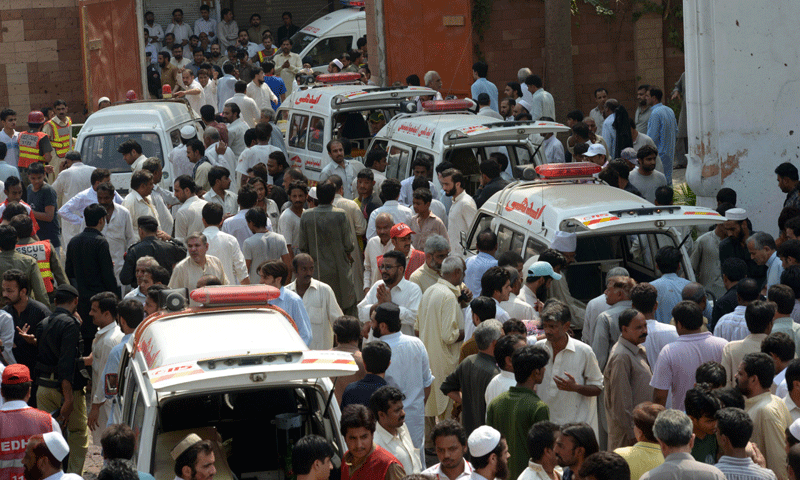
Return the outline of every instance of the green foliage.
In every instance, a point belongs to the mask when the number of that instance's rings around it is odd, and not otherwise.
[[[484,42],[484,35],[490,24],[491,11],[493,4],[493,0],[473,0],[472,15],[472,26],[473,32],[479,41],[474,46],[474,53],[477,58],[484,61],[484,55],[479,46]]]
[[[609,19],[614,17],[615,13],[611,6],[612,3],[618,3],[619,0],[583,0],[583,3],[593,6],[597,15]],[[571,0],[571,12],[574,17],[578,14],[578,7],[577,0]]]
[[[677,205],[696,206],[696,195],[688,185],[684,183],[676,186],[674,190],[673,201],[674,204]]]
[[[632,0],[634,6],[636,7],[633,13],[633,20],[637,21],[644,15],[650,13],[655,13],[663,17],[667,34],[667,41],[675,48],[681,52],[684,52],[683,29],[682,31],[683,17],[683,8],[682,1],[678,0],[667,0],[661,5],[657,4],[651,0]]]

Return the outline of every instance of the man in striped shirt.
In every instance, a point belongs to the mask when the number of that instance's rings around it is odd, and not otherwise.
[[[776,474],[772,471],[755,464],[746,451],[747,446],[753,431],[753,421],[745,411],[737,408],[723,408],[716,413],[717,425],[717,442],[724,455],[718,461],[715,466],[724,473],[727,480],[776,480]]]

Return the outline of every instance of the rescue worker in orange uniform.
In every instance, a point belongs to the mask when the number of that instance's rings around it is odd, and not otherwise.
[[[67,115],[67,103],[63,100],[56,100],[54,106],[55,116],[46,122],[42,130],[49,138],[50,142],[55,154],[49,164],[53,167],[54,172],[49,179],[51,184],[55,177],[60,171],[62,162],[67,152],[73,149],[73,139],[71,133],[72,120]]]
[[[53,149],[50,139],[47,134],[41,131],[43,126],[46,122],[45,115],[40,111],[36,110],[29,113],[28,118],[28,130],[20,133],[19,138],[20,153],[19,158],[18,168],[23,185],[23,193],[30,183],[27,174],[29,166],[34,163],[40,162],[47,166],[51,163]]]
[[[16,247],[16,251],[34,258],[37,262],[48,296],[52,302],[53,298],[53,294],[55,286],[69,283],[62,264],[57,250],[55,250],[49,240],[34,240],[32,230],[32,222],[30,217],[21,214],[16,216],[11,219],[10,224],[17,231],[18,239]]]

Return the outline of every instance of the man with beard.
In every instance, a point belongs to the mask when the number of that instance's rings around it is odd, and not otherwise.
[[[433,235],[427,239],[424,245],[425,257],[425,262],[423,266],[415,271],[408,280],[418,285],[424,295],[428,288],[439,282],[442,263],[448,256],[450,252],[450,248],[446,238],[439,235]],[[460,291],[457,295],[459,297]]]
[[[422,470],[419,455],[415,453],[408,429],[404,423],[405,419],[405,413],[403,409],[403,401],[406,397],[399,389],[387,385],[376,390],[370,397],[369,406],[377,420],[376,431],[374,437],[375,444],[385,449],[399,460],[407,474],[418,474]]]
[[[216,473],[214,451],[212,442],[209,440],[203,440],[196,434],[192,433],[187,436],[170,451],[170,455],[175,462],[176,480],[211,480]]]
[[[293,42],[290,37],[280,38],[280,30],[278,31],[281,44],[280,51],[272,58],[275,65],[275,73],[283,79],[286,89],[287,98],[292,92],[294,77],[304,67],[300,56],[292,51]]]
[[[590,425],[582,423],[568,423],[562,426],[555,443],[554,452],[559,465],[563,468],[562,480],[573,480],[573,479],[586,458],[599,451],[599,448],[594,431]]]
[[[767,468],[771,469],[780,478],[787,478],[786,461],[786,453],[784,445],[784,432],[793,421],[785,402],[770,392],[775,373],[774,363],[768,354],[759,352],[745,355],[738,368],[735,378],[736,386],[745,398],[745,410],[753,420],[753,432],[751,440],[764,455],[767,460]]]
[[[7,305],[2,309],[12,316],[15,328],[13,347],[12,352],[17,363],[25,364],[29,369],[34,369],[37,361],[37,351],[36,340],[33,335],[39,323],[51,313],[47,306],[29,297],[28,294],[30,287],[28,276],[18,269],[9,269],[2,274],[2,296]]]
[[[658,155],[658,149],[649,145],[645,145],[637,151],[637,158],[639,166],[629,173],[629,182],[640,191],[644,198],[651,203],[655,203],[655,194],[657,187],[669,185],[664,174],[656,170],[656,159]]]
[[[612,347],[604,373],[604,384],[615,388],[605,388],[604,399],[608,430],[608,450],[634,445],[636,441],[633,425],[632,413],[635,406],[652,398],[652,389],[649,385],[652,375],[643,344],[647,337],[647,321],[641,312],[628,308],[619,315],[618,321],[621,331],[618,342]]]
[[[543,306],[543,302],[546,298],[548,289],[552,281],[561,279],[561,275],[555,272],[549,263],[541,261],[536,261],[528,269],[525,284],[520,293],[520,298],[533,307],[537,318],[539,312]]]
[[[38,480],[47,479],[52,477],[64,480],[81,480],[82,476],[72,473],[62,473],[62,463],[69,453],[70,449],[66,441],[60,432],[53,432],[35,435],[29,439],[22,462],[25,480]]]
[[[442,172],[440,180],[441,185],[444,192],[447,197],[452,197],[452,202],[448,214],[448,232],[450,245],[460,245],[460,238],[461,232],[467,232],[471,228],[473,220],[477,214],[477,207],[473,198],[465,192],[464,186],[466,181],[464,176],[459,170],[451,168]],[[453,254],[463,257],[463,253],[462,249],[457,249]]]
[[[371,321],[372,331],[372,336],[386,342],[390,347],[392,352],[390,365],[386,372],[385,377],[388,384],[399,389],[406,397],[408,401],[404,406],[406,413],[406,423],[415,448],[419,449],[423,469],[425,465],[424,442],[424,407],[430,393],[433,377],[431,372],[429,359],[425,346],[419,338],[401,333],[400,307],[393,303],[383,303],[377,307],[374,317]],[[346,438],[348,434],[341,428]]]
[[[644,84],[639,86],[637,90],[637,108],[635,114],[635,127],[638,132],[642,134],[647,134],[648,124],[650,116],[651,108],[648,104],[646,97],[651,85]]]
[[[461,424],[452,419],[447,419],[436,424],[432,432],[432,440],[439,463],[423,471],[422,474],[431,477],[435,480],[465,480],[470,478],[473,470],[472,465],[463,457],[467,452],[467,439],[466,432]]]
[[[746,240],[751,234],[750,224],[746,210],[739,208],[733,208],[726,211],[726,221],[724,224],[728,237],[720,241],[719,250],[720,262],[724,263],[729,258],[738,258],[743,260],[747,265],[748,276],[760,281],[764,274],[759,272],[759,268],[755,261],[751,256],[746,244]]]
[[[210,46],[210,56],[209,61],[212,65],[217,67],[222,68],[227,60],[226,56],[222,56],[222,52],[219,43],[215,43]]]
[[[510,456],[506,442],[499,431],[489,426],[484,425],[476,429],[470,435],[468,441],[469,452],[472,458],[471,462],[474,469],[470,477],[471,480],[481,480],[490,479],[505,480],[509,474],[507,461]]]
[[[381,272],[378,263],[378,258],[382,258],[384,254],[392,250],[394,246],[391,240],[390,233],[394,223],[393,222],[392,214],[388,212],[378,213],[375,219],[375,229],[376,235],[368,240],[365,248],[364,257],[364,279],[365,293],[369,291],[369,287],[377,281]]]
[[[381,304],[392,303],[398,306],[402,323],[402,332],[407,335],[414,335],[414,325],[417,319],[417,314],[422,294],[418,286],[404,278],[404,273],[406,266],[406,256],[401,252],[394,250],[385,254],[378,262],[382,279],[373,284],[362,301],[358,305],[359,317],[363,324],[369,321],[370,311],[373,304]]]

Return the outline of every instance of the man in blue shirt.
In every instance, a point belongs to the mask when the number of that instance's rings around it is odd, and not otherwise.
[[[486,79],[488,72],[488,65],[485,63],[480,61],[473,64],[472,71],[474,82],[471,87],[471,98],[477,100],[479,93],[488,93],[491,102],[490,106],[495,112],[499,112],[498,105],[498,89],[494,84]]]
[[[684,288],[690,281],[677,275],[681,265],[681,252],[677,247],[671,246],[666,246],[659,249],[655,257],[656,265],[663,275],[658,279],[649,283],[657,289],[658,295],[657,299],[658,303],[655,317],[660,323],[669,324],[672,318],[672,310],[682,299],[682,292]]]
[[[269,304],[276,306],[284,310],[294,321],[300,336],[307,345],[311,346],[312,334],[309,317],[304,305],[301,297],[296,293],[284,287],[290,279],[290,273],[285,263],[281,259],[266,261],[258,269],[261,284],[272,286],[280,290],[280,296],[276,299],[269,301]]]
[[[271,102],[272,109],[276,110],[284,99],[286,94],[286,88],[284,80],[280,77],[275,75],[275,66],[273,62],[268,61],[261,63],[265,74],[263,81],[272,91],[278,99],[278,102]]]
[[[672,185],[672,174],[677,132],[677,122],[673,110],[661,103],[663,96],[663,92],[657,88],[651,88],[646,95],[646,99],[651,108],[651,113],[648,122],[648,126],[647,135],[652,139],[655,144],[664,167],[664,173],[669,185]]]

